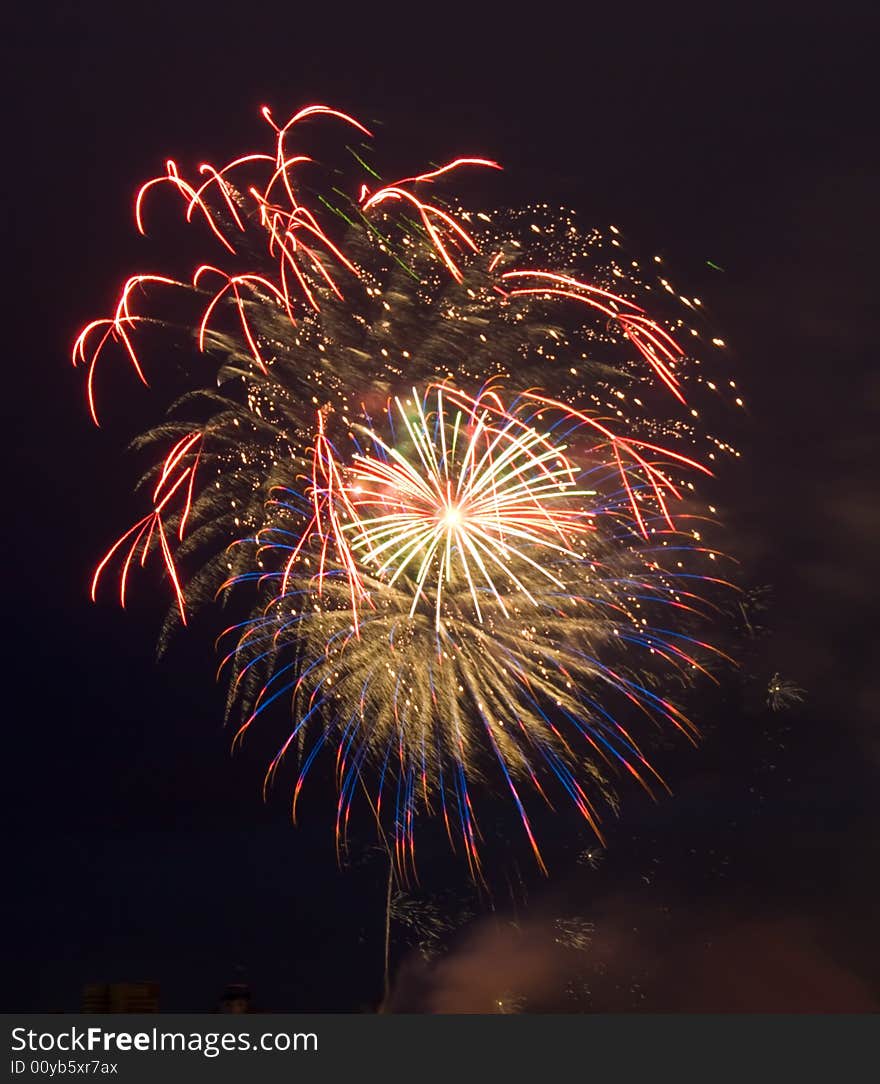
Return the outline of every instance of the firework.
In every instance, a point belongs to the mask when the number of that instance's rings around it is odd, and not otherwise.
[[[793,681],[781,677],[778,672],[773,674],[768,684],[766,702],[767,706],[774,711],[781,711],[804,701],[807,692]]]
[[[569,918],[558,918],[554,920],[554,941],[561,946],[581,951],[586,951],[591,947],[595,931],[595,923],[576,916]]]
[[[273,776],[294,739],[317,713],[338,719],[343,737],[337,762],[340,795],[336,833],[342,837],[369,756],[383,750],[376,812],[390,799],[395,852],[401,865],[412,862],[417,809],[438,807],[450,833],[455,819],[471,870],[480,873],[477,827],[467,777],[481,777],[481,753],[489,753],[520,814],[538,861],[543,862],[521,794],[522,779],[549,801],[542,778],[548,772],[598,834],[598,815],[586,780],[599,781],[596,763],[617,763],[647,787],[659,781],[630,733],[608,708],[615,699],[691,735],[693,725],[673,703],[652,689],[639,670],[661,662],[686,680],[710,649],[660,614],[699,615],[702,606],[670,555],[697,548],[668,525],[668,511],[652,486],[666,476],[656,462],[640,481],[631,471],[622,487],[618,465],[592,431],[562,408],[526,397],[509,409],[495,392],[476,399],[442,386],[421,400],[414,392],[389,418],[405,453],[366,425],[356,430],[372,443],[373,455],[355,451],[345,475],[336,465],[317,472],[298,508],[296,490],[283,489],[274,501],[280,517],[250,542],[270,570],[261,575],[269,602],[260,614],[229,630],[234,646],[227,656],[246,692],[260,685],[240,734],[280,695],[292,696],[297,723],[269,771]],[[587,461],[579,467],[555,431],[566,430]],[[311,759],[308,755],[295,787],[294,809]],[[635,519],[632,502],[644,505]]]
[[[537,861],[544,865],[527,806],[564,794],[599,835],[599,804],[619,768],[649,788],[661,784],[633,733],[636,716],[694,736],[694,726],[664,689],[684,686],[720,655],[697,629],[720,612],[707,594],[726,579],[715,566],[723,557],[707,540],[717,518],[696,496],[716,457],[739,453],[704,426],[694,396],[742,404],[735,386],[680,344],[701,339],[698,300],[679,296],[658,270],[619,258],[620,238],[582,231],[569,213],[544,207],[494,214],[463,208],[447,192],[463,171],[500,169],[490,158],[468,157],[388,183],[378,176],[366,125],[327,106],[310,106],[280,126],[265,109],[273,145],[187,179],[175,161],[138,191],[136,227],[144,233],[148,207],[164,187],[182,197],[185,217],[216,251],[185,280],[153,273],[129,277],[109,317],[88,323],[74,344],[74,363],[86,367],[89,411],[97,423],[99,366],[113,348],[146,384],[150,341],[164,331],[188,342],[186,372],[167,419],[134,443],[159,455],[142,479],[149,510],[114,542],[94,572],[92,596],[114,569],[123,606],[135,571],[158,554],[174,600],[163,637],[195,608],[217,598],[236,616],[220,638],[240,737],[279,700],[290,704],[293,722],[266,774],[269,783],[290,755],[299,759],[293,807],[319,750],[335,745],[339,795],[336,840],[344,840],[353,804],[363,797],[402,870],[415,869],[415,826],[421,812],[440,816],[475,877],[481,876],[480,830],[473,792],[500,784],[513,800]],[[352,133],[344,188],[325,156],[302,153],[293,136],[312,138],[318,121]],[[143,306],[160,290],[175,296],[173,320]]]

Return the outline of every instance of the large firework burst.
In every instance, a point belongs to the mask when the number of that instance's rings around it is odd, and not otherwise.
[[[512,796],[539,863],[543,864],[526,806],[561,788],[598,834],[597,798],[617,765],[649,787],[657,780],[633,733],[633,715],[664,722],[692,736],[694,727],[664,689],[706,671],[714,652],[694,628],[718,611],[699,585],[724,582],[711,565],[721,556],[703,539],[714,517],[697,499],[695,484],[731,446],[702,428],[694,393],[736,396],[734,382],[706,376],[706,361],[686,355],[679,340],[705,338],[695,322],[699,301],[677,296],[668,281],[619,256],[619,236],[580,231],[572,215],[540,207],[502,214],[473,213],[433,193],[468,168],[499,168],[486,158],[463,158],[389,184],[377,180],[369,144],[346,145],[357,177],[344,189],[333,169],[290,147],[292,131],[321,116],[365,139],[368,128],[340,111],[312,105],[280,126],[263,110],[275,136],[272,152],[241,155],[222,169],[203,164],[191,183],[173,161],[136,196],[136,222],[142,233],[152,190],[169,185],[183,197],[186,221],[200,220],[223,259],[197,265],[189,281],[143,273],[128,279],[110,317],[89,323],[75,343],[74,362],[87,367],[88,403],[96,423],[98,364],[114,342],[145,384],[142,344],[151,334],[190,328],[193,359],[167,420],[137,440],[137,447],[163,449],[144,479],[152,505],[112,546],[93,575],[92,594],[114,564],[124,605],[133,569],[159,553],[175,598],[167,629],[218,595],[238,616],[222,636],[231,673],[230,704],[243,712],[240,737],[272,703],[290,702],[293,722],[266,776],[270,779],[290,752],[300,757],[293,808],[308,770],[322,746],[337,745],[338,839],[343,837],[355,796],[364,793],[377,820],[389,823],[400,868],[414,863],[414,829],[419,809],[439,812],[478,877],[480,864],[473,784],[497,776]],[[198,307],[162,320],[135,306],[158,290],[178,292]]]

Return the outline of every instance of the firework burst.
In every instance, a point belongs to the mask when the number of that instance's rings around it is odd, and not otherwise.
[[[521,793],[522,780],[549,802],[547,776],[563,789],[598,835],[598,814],[586,780],[600,781],[599,765],[618,765],[649,789],[660,781],[625,725],[609,710],[613,701],[693,736],[689,719],[645,675],[662,664],[683,680],[706,667],[698,658],[713,649],[685,631],[686,620],[707,614],[676,557],[696,549],[693,538],[668,525],[668,510],[653,488],[665,474],[655,462],[647,479],[630,474],[622,487],[618,465],[590,430],[562,408],[525,397],[508,408],[495,390],[473,399],[449,387],[437,387],[421,399],[415,392],[389,410],[387,438],[366,424],[355,429],[373,448],[369,455],[359,440],[347,468],[326,466],[326,448],[313,454],[325,464],[304,494],[283,488],[274,500],[281,518],[249,540],[254,556],[271,570],[260,575],[268,601],[264,611],[227,631],[234,645],[227,656],[250,709],[240,735],[280,696],[292,696],[297,723],[269,770],[270,779],[311,718],[328,715],[340,724],[338,838],[343,836],[368,758],[382,750],[377,813],[393,780],[391,831],[400,865],[412,863],[418,809],[439,809],[450,834],[456,821],[473,874],[479,873],[478,828],[468,785],[494,763],[517,808],[540,864],[542,860]],[[294,808],[312,757],[307,754],[295,788]],[[565,441],[577,444],[587,464],[575,464]],[[254,578],[250,571],[229,580],[227,586]],[[636,520],[632,502],[643,505]]]
[[[684,334],[699,340],[698,300],[677,296],[666,279],[619,259],[619,239],[581,231],[568,213],[539,208],[493,216],[464,209],[443,193],[462,170],[500,168],[490,159],[471,157],[385,184],[374,168],[368,129],[351,115],[312,105],[281,126],[264,110],[274,138],[272,150],[241,155],[222,168],[201,165],[198,180],[186,180],[175,161],[139,191],[134,214],[141,233],[154,192],[169,186],[183,199],[187,223],[201,222],[217,255],[195,267],[188,281],[154,273],[130,276],[109,317],[90,322],[75,341],[74,363],[86,367],[89,410],[96,423],[98,365],[115,345],[142,383],[148,379],[142,344],[169,327],[190,337],[193,363],[165,421],[134,442],[139,449],[162,449],[142,480],[150,508],[113,543],[94,573],[92,596],[115,568],[124,606],[133,572],[158,553],[175,602],[164,634],[196,607],[217,598],[237,616],[221,637],[231,708],[242,711],[239,738],[278,701],[289,702],[293,722],[266,774],[269,783],[289,756],[298,757],[294,812],[309,768],[322,748],[335,745],[339,795],[336,840],[343,842],[355,799],[363,795],[403,870],[415,870],[415,827],[420,813],[438,814],[476,877],[482,876],[475,784],[508,790],[540,866],[543,862],[527,805],[565,794],[598,835],[600,798],[612,799],[608,781],[620,768],[650,789],[662,784],[634,735],[637,719],[666,724],[693,738],[694,727],[665,689],[683,687],[720,655],[697,630],[721,612],[710,597],[721,555],[706,539],[716,515],[698,502],[696,485],[732,447],[703,427],[692,394],[734,398],[736,388],[680,346]],[[356,134],[349,188],[317,178],[319,158],[290,145],[318,119]],[[140,308],[157,290],[176,292],[190,313],[172,322]],[[664,299],[678,305],[676,315],[649,315],[647,301]],[[586,256],[591,278],[576,268]]]

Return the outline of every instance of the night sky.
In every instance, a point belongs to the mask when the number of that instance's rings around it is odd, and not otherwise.
[[[703,298],[730,345],[749,406],[740,471],[724,482],[732,545],[751,584],[773,586],[767,636],[747,649],[742,673],[691,706],[706,739],[696,751],[677,743],[659,752],[659,766],[675,793],[658,805],[630,790],[595,867],[575,858],[589,843],[569,815],[552,822],[554,873],[548,881],[524,867],[486,901],[474,901],[462,871],[440,848],[427,854],[427,888],[481,915],[450,936],[442,962],[424,967],[399,931],[393,1006],[400,1010],[478,1010],[511,993],[533,1009],[572,1009],[571,974],[590,989],[576,1005],[599,1009],[880,1009],[880,936],[875,919],[880,879],[880,657],[876,641],[880,381],[875,292],[878,243],[877,22],[856,18],[666,16],[561,14],[568,5],[492,10],[346,8],[287,4],[110,6],[56,3],[5,22],[6,125],[4,419],[5,732],[7,868],[3,1010],[76,1010],[85,982],[155,979],[166,1009],[211,1010],[227,982],[250,982],[257,1008],[356,1011],[376,1005],[382,989],[383,858],[362,849],[351,870],[338,871],[333,845],[331,778],[312,788],[300,829],[291,828],[283,786],[264,804],[259,792],[268,745],[258,738],[230,757],[207,621],[156,663],[155,642],[163,611],[159,590],[140,589],[128,611],[87,600],[93,564],[135,512],[125,443],[156,416],[157,403],[132,385],[100,432],[88,422],[81,376],[69,366],[70,343],[84,322],[106,307],[124,275],[161,255],[134,232],[131,195],[166,159],[224,161],[261,134],[260,105],[280,115],[317,100],[382,123],[379,145],[390,176],[465,153],[500,160],[506,172],[486,186],[487,200],[568,204],[584,222],[615,223],[647,251],[662,252],[681,283]],[[592,922],[590,961],[575,966],[553,939],[561,917]],[[808,691],[804,704],[776,714],[761,709],[762,691],[776,670]]]

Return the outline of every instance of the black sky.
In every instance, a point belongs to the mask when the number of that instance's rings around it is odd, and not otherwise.
[[[6,711],[9,948],[2,1008],[76,1008],[83,982],[156,977],[168,1008],[208,1008],[225,982],[245,974],[265,1007],[352,1009],[377,995],[382,863],[339,874],[320,796],[301,831],[288,827],[284,795],[262,805],[260,743],[231,760],[207,635],[190,639],[157,666],[153,646],[162,611],[146,591],[127,614],[86,599],[88,572],[131,509],[109,494],[126,492],[125,442],[151,417],[149,396],[128,395],[132,412],[97,431],[88,423],[80,378],[68,365],[70,342],[84,321],[105,306],[125,274],[154,254],[130,223],[131,194],[169,156],[192,161],[230,157],[259,130],[258,108],[266,102],[280,115],[310,101],[326,101],[383,123],[380,140],[389,175],[460,154],[485,153],[505,164],[492,198],[569,204],[586,222],[616,223],[641,245],[662,253],[708,304],[733,349],[751,407],[742,470],[728,494],[736,542],[754,582],[773,584],[772,632],[752,662],[757,685],[777,669],[808,689],[805,706],[776,717],[750,709],[741,684],[706,702],[706,744],[697,752],[675,752],[663,766],[677,794],[656,808],[634,795],[611,833],[609,858],[599,872],[570,867],[551,885],[533,884],[537,921],[559,905],[599,914],[623,894],[635,914],[675,910],[679,948],[691,926],[747,946],[749,929],[790,931],[793,957],[809,948],[880,1004],[880,948],[871,918],[878,890],[880,750],[876,575],[880,398],[875,311],[880,163],[876,134],[876,20],[864,15],[728,17],[626,11],[617,19],[587,4],[574,16],[558,5],[541,9],[360,8],[282,4],[110,6],[57,3],[29,13],[20,8],[5,26],[6,265],[4,346]],[[648,1008],[681,1006],[671,959],[659,962]],[[618,959],[622,983],[637,966],[629,949]],[[832,982],[819,1009],[845,1007]],[[721,996],[704,975],[706,1005]]]

